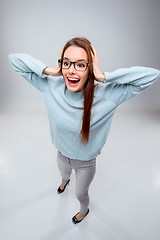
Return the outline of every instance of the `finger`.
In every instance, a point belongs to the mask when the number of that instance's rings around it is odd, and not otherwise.
[[[93,45],[91,45],[93,52],[94,55],[97,55],[97,52]]]
[[[95,56],[93,51],[91,50],[90,50],[92,58],[93,60]]]
[[[62,50],[59,55],[58,59],[61,59],[62,57]]]
[[[90,50],[92,58],[94,57],[95,53],[94,54],[94,49],[91,43],[90,45],[91,49]]]
[[[61,51],[59,59],[60,58],[61,60],[62,56],[62,52],[64,51]]]

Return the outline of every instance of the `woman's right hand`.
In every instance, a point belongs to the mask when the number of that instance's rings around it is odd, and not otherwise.
[[[58,65],[58,63],[56,66],[52,68],[47,66],[44,70],[43,68],[43,73],[54,76],[61,76],[62,74],[60,69]]]

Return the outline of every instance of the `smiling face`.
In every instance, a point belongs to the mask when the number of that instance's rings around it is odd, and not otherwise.
[[[78,71],[75,69],[73,64],[71,64],[70,68],[66,69],[62,69],[62,73],[67,87],[68,89],[69,90],[73,92],[78,92],[83,91],[85,84],[88,78],[89,72],[88,66],[87,69],[84,71]],[[88,62],[88,57],[86,52],[83,48],[75,46],[70,46],[65,50],[63,58],[72,62],[81,61]]]

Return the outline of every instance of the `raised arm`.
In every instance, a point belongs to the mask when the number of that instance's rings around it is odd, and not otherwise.
[[[113,72],[105,72],[106,79],[105,82],[116,84],[127,84],[132,85],[141,89],[145,88],[151,85],[160,75],[160,71],[156,69],[152,68],[137,66],[133,66],[135,67],[126,68],[122,68],[118,69]]]
[[[103,90],[105,93],[105,87],[107,93],[110,88],[110,93],[112,94],[111,98],[115,98],[117,103],[118,104],[140,93],[155,82],[160,76],[160,71],[156,69],[152,68],[137,66],[132,67],[128,68],[121,68],[116,70],[112,72],[105,72],[103,73],[101,72],[98,57],[98,55],[95,49],[93,47],[94,51],[94,55],[92,55],[93,59],[93,66],[95,78],[96,81],[102,82],[107,85],[104,85],[104,90]]]
[[[9,59],[14,70],[19,73],[30,83],[39,90],[43,92],[44,91],[46,90],[48,86],[47,81],[47,75],[42,71],[47,68],[46,64],[43,63],[37,59],[34,58],[29,55],[25,54],[10,54],[9,57]]]

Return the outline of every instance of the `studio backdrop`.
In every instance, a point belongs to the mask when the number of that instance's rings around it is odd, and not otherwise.
[[[83,0],[79,1],[71,0],[48,0],[44,1],[40,0],[0,0],[1,35],[1,50],[0,59],[1,65],[0,88],[0,112],[45,112],[46,110],[43,100],[42,94],[31,86],[18,74],[14,72],[9,63],[8,54],[13,53],[27,53],[47,64],[50,66],[56,65],[57,60],[64,45],[71,37],[82,36],[89,39],[98,52],[102,71],[110,72],[122,67],[141,66],[151,67],[160,69],[160,0],[154,0]],[[140,95],[124,103],[120,108],[124,110],[160,110],[159,97],[159,91],[160,83],[156,82],[151,88]]]

